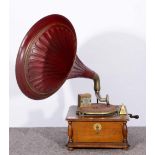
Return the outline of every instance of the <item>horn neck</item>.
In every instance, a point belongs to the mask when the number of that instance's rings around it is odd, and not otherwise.
[[[94,82],[94,89],[97,100],[99,100],[101,102],[107,102],[105,103],[109,104],[109,98],[107,94],[105,98],[101,97],[100,92],[100,79],[97,73],[90,69],[82,63],[80,59],[79,59],[77,55],[76,55],[74,63],[70,72],[67,78],[67,79],[76,78],[80,78],[78,77],[84,78],[88,78],[93,80]]]

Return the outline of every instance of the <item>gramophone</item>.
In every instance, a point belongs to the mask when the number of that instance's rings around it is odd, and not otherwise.
[[[76,54],[77,48],[77,40],[75,31],[73,26],[69,20],[63,16],[57,14],[53,14],[43,18],[33,25],[24,38],[20,46],[16,61],[16,77],[19,87],[24,94],[29,98],[37,100],[44,99],[50,96],[56,92],[63,84],[67,79],[78,78],[88,78],[94,80],[94,89],[97,101],[95,103],[91,103],[91,94],[87,93],[78,95],[78,105],[70,107],[66,120],[68,121],[68,148],[70,149],[76,147],[117,148],[128,148],[127,137],[127,130],[126,123],[129,119],[128,118],[128,114],[125,105],[114,105],[110,104],[108,95],[105,97],[101,97],[100,92],[100,82],[99,75],[94,71],[85,66]],[[130,114],[129,116],[134,118],[138,118],[138,115],[134,116]],[[115,130],[115,133],[112,132]]]

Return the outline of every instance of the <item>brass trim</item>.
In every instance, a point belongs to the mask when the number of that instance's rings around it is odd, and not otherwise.
[[[99,123],[95,123],[93,126],[93,128],[97,133],[102,129],[102,125]]]
[[[105,115],[112,114],[118,111],[116,110],[114,111],[102,112],[82,112],[80,113],[91,115],[95,115],[96,114],[101,115]]]
[[[121,115],[126,115],[127,114],[127,110],[125,105],[123,104],[122,103],[119,113]]]

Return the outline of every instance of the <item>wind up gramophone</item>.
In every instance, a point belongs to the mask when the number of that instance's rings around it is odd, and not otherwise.
[[[56,92],[63,84],[67,79],[75,78],[79,77],[93,79],[94,83],[94,89],[97,100],[97,103],[91,103],[91,95],[87,93],[88,94],[78,94],[78,105],[70,107],[66,120],[68,121],[68,148],[70,149],[78,147],[79,148],[85,147],[104,148],[128,148],[127,135],[127,128],[126,124],[129,119],[127,111],[125,105],[112,105],[109,103],[108,94],[104,99],[100,95],[100,80],[98,74],[91,70],[82,63],[76,54],[77,48],[77,43],[76,34],[74,28],[69,20],[63,16],[55,14],[43,18],[36,23],[28,32],[24,38],[20,46],[16,62],[16,76],[18,84],[22,92],[28,97],[35,100],[44,99],[50,96]],[[130,113],[130,117],[138,118],[138,115],[134,116],[133,117]]]

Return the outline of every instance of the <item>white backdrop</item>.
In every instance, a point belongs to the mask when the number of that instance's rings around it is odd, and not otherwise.
[[[25,34],[34,23],[44,16],[55,13],[61,14],[67,17],[71,21],[75,28],[77,34],[78,44],[78,49],[77,53],[80,59],[90,68],[96,71],[100,75],[101,83],[101,95],[109,94],[111,104],[118,104],[123,103],[127,106],[128,112],[140,115],[140,119],[136,120],[132,119],[128,124],[130,126],[145,126],[145,21],[144,0],[83,0],[65,0],[61,1],[53,0],[52,1],[46,0],[29,0],[25,1],[17,0],[12,0],[10,10],[10,127],[29,127],[52,126],[67,126],[65,119],[69,106],[77,104],[77,97],[78,93],[83,93],[87,92],[91,93],[94,101],[95,99],[93,88],[93,81],[86,79],[74,79],[66,81],[66,82],[56,94],[46,99],[38,101],[32,100],[22,94],[17,85],[15,75],[15,62],[20,44]]]

